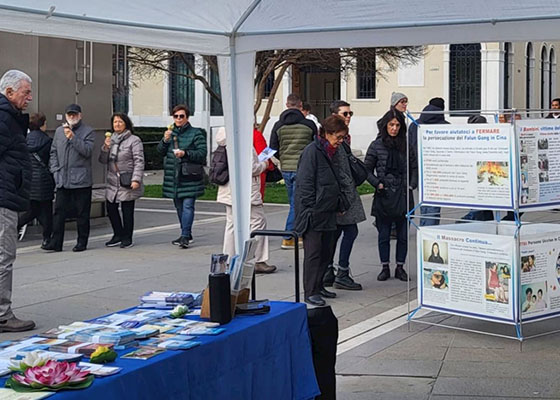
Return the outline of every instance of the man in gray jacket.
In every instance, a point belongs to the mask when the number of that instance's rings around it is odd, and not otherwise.
[[[49,244],[45,249],[51,251],[62,251],[64,236],[65,219],[68,211],[74,210],[77,218],[77,228],[78,236],[76,245],[72,250],[76,252],[86,251],[90,228],[90,218],[92,187],[92,157],[94,141],[94,130],[82,122],[82,110],[78,104],[70,104],[65,111],[66,123],[56,129],[51,149],[50,162],[50,169],[54,176],[56,188],[56,197],[53,221],[53,235]]]

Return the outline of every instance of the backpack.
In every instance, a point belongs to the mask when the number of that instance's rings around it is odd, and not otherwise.
[[[229,176],[227,155],[227,151],[225,146],[219,146],[213,153],[210,167],[209,178],[210,182],[219,185],[225,185],[229,180]]]

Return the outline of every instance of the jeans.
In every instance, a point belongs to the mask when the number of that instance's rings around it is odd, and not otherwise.
[[[396,220],[392,219],[384,219],[376,218],[376,224],[378,231],[378,245],[381,264],[389,264],[390,260],[390,240],[391,226],[393,222],[396,224],[397,235],[396,258],[396,264],[404,264],[406,260],[408,242],[407,241],[407,219],[403,217]]]
[[[426,216],[429,218],[422,218],[420,221],[420,226],[428,226],[439,225],[440,221],[439,219],[441,215],[441,207],[427,206],[420,206],[420,212],[422,216]]]
[[[488,210],[470,210],[466,215],[461,218],[463,220],[487,221],[490,221],[494,219],[493,212],[494,211]]]
[[[134,226],[134,214],[135,200],[121,202],[122,220],[119,211],[119,203],[113,203],[106,200],[107,213],[113,229],[113,235],[118,238],[125,241],[129,240],[132,241],[133,230]]]
[[[182,199],[174,198],[174,204],[176,208],[181,228],[181,235],[192,239],[192,227],[194,218],[195,204],[195,198],[193,197],[180,198]]]
[[[13,263],[16,257],[17,231],[18,212],[6,208],[0,207],[0,320],[5,321],[13,316],[11,309],[12,283],[12,279]]]
[[[337,228],[334,246],[330,260],[329,265],[333,264],[334,255],[338,241],[343,232],[343,236],[340,245],[338,266],[345,270],[349,268],[349,259],[353,246],[354,242],[358,235],[358,229],[357,224],[350,224],[348,225],[337,225]]]
[[[286,221],[285,230],[288,231],[293,231],[294,227],[295,214],[294,207],[294,199],[296,180],[296,171],[287,171],[282,173],[283,177],[287,190],[289,203],[290,205],[288,216]],[[285,239],[290,239],[290,237],[285,237]]]

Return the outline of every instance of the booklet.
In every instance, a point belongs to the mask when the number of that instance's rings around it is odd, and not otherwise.
[[[0,388],[0,399],[5,400],[33,400],[44,399],[56,393],[54,392],[22,392],[24,393],[16,392],[10,388]]]
[[[278,151],[270,148],[271,147],[266,147],[258,156],[258,161],[261,162],[265,161],[269,159],[274,156],[274,154]]]
[[[121,371],[123,369],[120,367],[115,367],[105,366],[98,364],[84,362],[80,362],[78,365],[82,370],[90,372],[92,375],[101,377],[113,375]]]
[[[135,350],[120,357],[122,358],[135,359],[146,360],[158,355],[166,351],[166,350],[162,348],[152,347],[146,347],[142,346]]]

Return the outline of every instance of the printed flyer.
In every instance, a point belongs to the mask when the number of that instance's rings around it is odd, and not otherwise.
[[[510,209],[514,207],[516,166],[513,148],[513,127],[509,124],[468,124],[463,125],[419,125],[418,151],[420,182],[419,186],[421,202],[425,205],[487,209]]]
[[[515,240],[510,236],[454,230],[454,225],[442,225],[436,228],[423,228],[419,230],[417,238],[419,271],[418,276],[418,301],[422,306],[445,312],[477,318],[511,323],[515,322],[516,308],[513,294],[514,257]]]
[[[560,121],[553,119],[545,119],[543,120],[526,120],[516,121],[516,128],[519,144],[520,186],[520,208],[547,208],[560,204]]]
[[[560,313],[560,226],[549,224],[539,224],[541,232],[530,235],[524,235],[522,230],[520,251],[521,271],[520,277],[521,281],[521,291],[520,296],[522,320],[530,320]],[[554,226],[555,232],[545,232],[547,226]],[[530,227],[536,231],[538,227]]]

